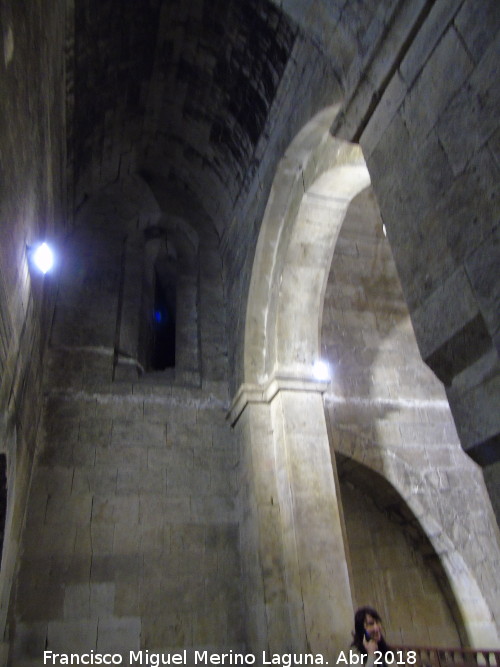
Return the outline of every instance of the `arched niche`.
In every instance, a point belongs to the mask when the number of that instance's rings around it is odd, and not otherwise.
[[[201,357],[198,309],[200,288],[199,235],[188,218],[175,212],[162,210],[148,184],[141,176],[135,175],[109,186],[89,197],[78,212],[74,226],[65,239],[58,294],[51,337],[52,350],[66,355],[72,367],[85,369],[78,381],[84,384],[98,377],[108,380],[136,380],[145,374],[154,375],[154,380],[192,385],[200,385]],[[155,292],[167,293],[169,313],[174,319],[175,329],[159,345],[170,347],[168,355],[162,355],[162,350],[154,352],[154,328]]]
[[[353,593],[357,607],[369,604],[380,612],[385,622],[385,634],[389,643],[397,645],[468,646],[468,640],[463,618],[440,558],[412,510],[390,482],[377,472],[349,457],[339,453],[335,456],[343,504],[346,533],[351,563]]]

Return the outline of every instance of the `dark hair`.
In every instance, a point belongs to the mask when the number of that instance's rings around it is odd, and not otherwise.
[[[364,606],[357,610],[354,617],[354,626],[353,639],[351,646],[356,647],[362,655],[367,655],[367,651],[364,645],[363,641],[365,629],[364,625],[367,615],[371,616],[377,622],[381,623],[382,619],[376,610],[368,606]],[[378,643],[378,649],[382,652],[384,659],[384,665],[385,663],[385,654],[388,648],[383,635]]]

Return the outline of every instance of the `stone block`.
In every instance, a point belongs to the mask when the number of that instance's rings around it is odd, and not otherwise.
[[[95,462],[95,455],[96,447],[81,441],[77,441],[79,442],[74,443],[71,454],[71,462],[73,466],[93,466]]]
[[[385,90],[363,133],[360,138],[360,143],[366,160],[369,157],[378,143],[400,107],[408,91],[408,86],[397,70]]]
[[[140,648],[141,620],[137,617],[124,617],[118,618],[99,618],[97,641],[97,651],[103,652],[127,654],[132,650],[136,651]]]
[[[140,421],[142,421],[144,414],[144,404],[140,397],[138,398],[134,396],[124,398],[120,397],[113,400],[107,405],[107,409],[103,407],[105,410],[105,414],[110,416],[113,420],[113,422],[121,420],[129,421],[133,419]]]
[[[73,495],[90,494],[113,494],[116,492],[117,476],[117,468],[112,466],[99,465],[96,461],[96,466],[88,467],[89,466],[75,468],[73,480],[72,491]]]
[[[194,497],[198,497],[209,494],[210,484],[210,471],[202,469],[175,468],[174,467],[167,469],[166,482],[167,495],[175,496],[184,495],[189,495]]]
[[[20,620],[26,622],[41,621],[47,621],[63,617],[64,589],[63,585],[56,585],[44,583],[37,586],[28,586],[21,582],[17,591],[17,607]]]
[[[500,9],[498,3],[493,0],[486,0],[479,5],[472,0],[466,0],[455,18],[454,22],[469,51],[472,55],[475,61],[478,62],[496,35],[500,24]]]
[[[140,604],[139,583],[126,582],[126,583],[119,582],[115,584],[115,601],[114,612],[117,617],[128,616],[137,616],[140,612]]]
[[[31,492],[32,496],[38,492],[54,495],[69,495],[71,492],[73,472],[73,468],[64,466],[44,466],[42,465],[37,467],[35,475],[32,483]]]
[[[171,527],[170,532],[170,545],[173,550],[178,552],[187,551],[200,554],[204,552],[205,548],[206,532],[206,527],[198,524],[178,524]]]
[[[12,657],[16,665],[20,664],[21,659],[32,658],[38,664],[46,645],[47,637],[47,622],[34,622],[30,623],[16,622],[16,634],[12,650]],[[1,664],[7,665],[7,655]]]
[[[500,412],[494,408],[498,403],[498,398],[500,394],[500,375],[497,370],[492,376],[478,386],[455,389],[453,385],[448,389],[448,397],[462,446],[472,459],[481,465],[490,465],[496,462],[499,456],[498,437],[500,430]]]
[[[500,299],[500,285],[497,277],[500,266],[500,231],[498,227],[475,251],[470,253],[465,264],[465,269],[477,299],[481,313],[492,337],[500,330],[500,313],[498,306]]]
[[[190,447],[178,447],[174,448],[170,447],[149,447],[147,451],[148,467],[153,469],[164,468],[178,469],[182,468],[193,469],[193,449]]]
[[[89,494],[81,494],[76,496],[67,497],[53,496],[49,497],[47,504],[47,509],[45,519],[46,524],[73,525],[89,525],[92,508],[92,496]]]
[[[131,530],[125,524],[115,524],[113,535],[113,542],[112,551],[116,554],[130,554],[139,553],[141,550],[141,532],[138,526],[136,526]]]
[[[92,511],[92,524],[101,523],[120,523],[131,526],[138,523],[139,519],[139,496],[98,496],[94,496]]]
[[[449,157],[443,149],[436,133],[432,130],[425,141],[418,146],[418,157],[411,173],[425,172],[425,179],[424,183],[425,191],[430,201],[434,201],[444,194],[448,192],[453,183],[454,177],[448,158]]]
[[[126,464],[137,469],[147,467],[147,448],[144,446],[124,446],[114,445],[110,446],[97,447],[95,451],[95,461],[96,467],[101,465],[103,469],[107,467],[110,469],[115,468],[117,474],[118,468],[125,460]],[[112,486],[107,490],[112,490]]]
[[[25,555],[29,558],[38,555],[43,557],[48,555],[59,556],[69,556],[73,554],[76,535],[76,526],[66,526],[63,532],[59,523],[49,525],[44,525],[43,528],[36,529],[32,528],[28,532],[23,546]]]
[[[74,554],[67,556],[58,554],[47,559],[37,560],[37,568],[43,567],[44,576],[51,585],[66,585],[79,584],[88,580],[91,564],[91,559],[90,555]]]
[[[145,646],[152,649],[161,649],[167,647],[177,648],[180,650],[193,644],[193,622],[192,615],[188,613],[177,612],[155,616],[147,616],[143,618],[143,641]]]
[[[140,534],[140,546],[142,553],[163,553],[169,551],[170,547],[170,535],[175,526],[163,525],[157,525],[139,524]]]
[[[119,495],[139,494],[143,495],[150,494],[156,494],[160,493],[166,489],[166,481],[167,477],[165,471],[160,469],[138,468],[126,467],[119,467],[116,488]]]
[[[417,82],[405,100],[402,110],[402,114],[411,135],[413,145],[417,147],[423,142],[437,122],[442,112],[465,82],[472,71],[473,65],[468,55],[454,29],[450,28],[446,33],[422,72]]]
[[[207,580],[202,574],[198,575],[181,573],[175,574],[167,573],[163,579],[162,589],[165,600],[169,600],[169,608],[173,611],[192,612],[193,609],[201,607],[204,602],[207,584]],[[222,585],[221,591],[224,589]]]
[[[90,582],[87,583],[67,585],[64,590],[64,619],[70,619],[89,618],[90,614]]]
[[[494,159],[497,168],[500,168],[500,128],[495,131],[489,139],[488,143],[488,147]]]
[[[140,506],[139,515],[141,524],[145,523],[152,527],[161,527],[168,523],[184,523],[190,520],[191,512],[191,503],[189,495],[182,495],[165,497],[164,493],[158,496],[152,494],[140,497]]]
[[[47,644],[47,649],[54,652],[77,653],[88,652],[96,647],[97,637],[97,619],[81,619],[77,620],[69,620],[53,621],[48,623]]]
[[[449,381],[450,372],[454,374],[468,363],[461,357],[453,354],[453,348],[446,352],[445,347],[447,343],[453,345],[454,338],[470,324],[472,328],[469,335],[474,336],[476,331],[478,340],[469,353],[483,350],[483,344],[481,338],[481,324],[477,319],[478,307],[468,279],[464,270],[460,268],[443,283],[422,306],[412,313],[412,320],[422,357],[426,359],[440,379]],[[432,354],[438,352],[442,347],[444,356],[442,363],[442,369],[429,361]],[[456,294],[461,294],[460,300],[453,299]],[[456,365],[461,358],[463,363]],[[436,359],[436,365],[440,359]],[[466,349],[461,352],[466,353]]]
[[[139,554],[135,553],[133,554],[126,554],[100,555],[92,556],[91,575],[91,583],[128,583],[134,585],[138,583],[141,575],[142,564],[142,560]]]
[[[75,539],[74,548],[75,553],[82,555],[88,555],[92,554],[93,549],[91,527],[89,524],[84,526],[77,526]]]
[[[90,528],[92,549],[92,553],[97,555],[101,554],[109,554],[113,552],[114,532],[114,526],[107,522],[92,522]]]
[[[103,417],[99,419],[94,418],[92,419],[81,418],[78,436],[79,441],[86,445],[95,446],[96,444],[105,445],[110,444],[112,426],[112,422],[111,418]]]
[[[142,617],[146,615],[160,615],[165,612],[167,605],[170,610],[176,609],[176,602],[165,593],[165,582],[164,578],[160,579],[146,578],[142,577],[140,582],[139,593],[139,612]]]
[[[166,437],[166,427],[161,424],[150,423],[146,421],[144,423],[120,421],[114,421],[111,438],[111,445],[126,446],[161,446],[165,443]]]
[[[74,460],[73,451],[74,443],[72,440],[64,441],[57,441],[51,440],[51,442],[44,445],[39,457],[40,463],[49,467],[53,465],[70,468],[74,467]]]
[[[405,162],[414,160],[413,151],[408,130],[399,111],[388,125],[377,146],[366,159],[374,189],[377,195],[381,210],[385,218],[384,198],[387,197],[399,179],[400,175],[394,171],[392,156],[401,154],[401,146],[408,147],[408,153],[401,157]],[[391,245],[394,253],[393,236],[390,236]]]
[[[211,608],[209,614],[206,610],[198,611],[193,614],[193,641],[195,645],[227,646],[226,640],[227,634],[227,626],[228,622],[227,613],[225,608]]]
[[[217,572],[219,576],[228,577],[229,580],[234,577],[235,579],[239,578],[241,571],[241,564],[238,546],[237,544],[233,545],[227,545],[225,549],[218,551],[217,556]]]
[[[196,422],[197,411],[193,409],[189,411],[189,415],[185,415],[184,411],[180,410],[176,418],[168,422],[167,429],[167,446],[176,448],[183,447],[196,447],[211,446],[212,442],[212,434]]]
[[[446,29],[460,8],[461,0],[438,0],[432,7],[422,27],[418,33],[401,64],[400,69],[403,78],[409,87],[411,86],[429,58]]]
[[[90,615],[93,617],[99,617],[99,619],[104,617],[113,615],[115,604],[115,593],[116,585],[113,583],[104,582],[100,583],[90,583]]]
[[[224,496],[222,495],[236,496],[239,486],[239,474],[235,471],[221,470],[214,467],[210,472],[210,491],[216,495]]]
[[[237,515],[237,509],[235,499],[227,496],[201,496],[192,497],[191,502],[191,517],[193,521],[197,521],[204,522],[209,521],[234,522]]]
[[[498,126],[496,112],[500,96],[500,87],[494,73],[496,65],[496,55],[498,51],[498,38],[486,51],[467,82],[443,113],[438,126],[438,132],[442,142],[450,158],[455,173],[460,173],[478,150],[488,139]],[[457,136],[463,134],[462,147],[458,145]],[[454,134],[451,130],[453,126]]]

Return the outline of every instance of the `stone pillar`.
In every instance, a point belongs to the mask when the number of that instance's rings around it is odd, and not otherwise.
[[[340,500],[334,477],[322,397],[323,385],[313,382],[273,380],[265,389],[245,385],[236,397],[231,415],[241,442],[243,467],[242,502],[242,557],[246,594],[249,648],[253,651],[267,650],[272,652],[321,653],[329,662],[348,645],[352,626],[353,608],[339,504]]]

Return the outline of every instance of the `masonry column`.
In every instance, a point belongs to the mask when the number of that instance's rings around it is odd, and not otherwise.
[[[321,653],[329,662],[348,645],[352,626],[353,611],[338,495],[334,478],[320,384],[312,382],[273,380],[265,390],[247,389],[239,394],[240,418],[236,423],[243,454],[243,496],[242,559],[247,590],[255,612],[255,594],[260,591],[265,619],[265,632],[258,635],[256,619],[248,619],[250,650],[255,650],[254,642],[271,652]]]

